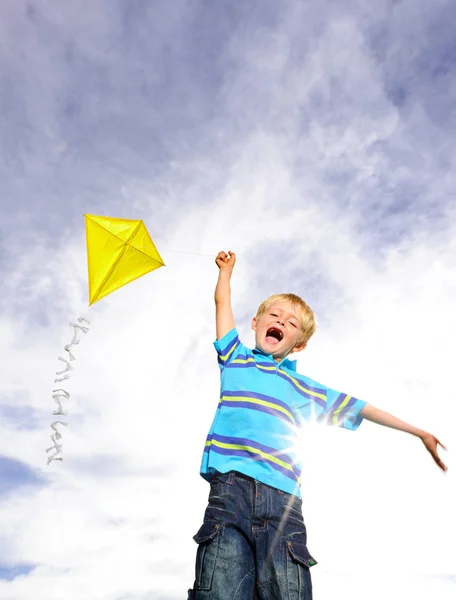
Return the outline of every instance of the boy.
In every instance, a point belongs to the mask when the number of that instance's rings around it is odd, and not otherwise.
[[[298,600],[312,600],[310,569],[316,562],[307,549],[307,535],[302,513],[300,470],[293,446],[293,438],[301,421],[311,419],[355,430],[364,419],[419,436],[441,470],[447,470],[437,454],[438,440],[432,435],[416,428],[360,400],[327,388],[296,372],[295,362],[287,358],[291,353],[303,350],[316,328],[313,312],[301,298],[292,294],[280,294],[271,297],[261,304],[252,323],[256,342],[254,350],[247,349],[239,340],[231,307],[230,281],[236,258],[234,253],[220,252],[215,260],[220,270],[215,292],[216,314],[216,347],[221,374],[221,398],[206,442],[200,474],[210,482],[211,489],[202,527],[194,537],[198,545],[194,589],[189,591],[189,600]]]

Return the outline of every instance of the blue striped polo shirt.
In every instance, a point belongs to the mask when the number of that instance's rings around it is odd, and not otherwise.
[[[301,470],[295,444],[298,430],[303,421],[316,421],[353,430],[357,429],[362,420],[360,413],[366,403],[353,397],[326,387],[303,375],[296,373],[296,362],[285,358],[278,364],[270,354],[265,354],[261,350],[248,348],[239,341],[238,331],[234,328],[221,339],[214,342],[221,372],[221,392],[217,410],[206,441],[200,472],[204,478],[210,480],[215,471],[225,473],[232,470],[240,472],[270,486],[300,497]]]

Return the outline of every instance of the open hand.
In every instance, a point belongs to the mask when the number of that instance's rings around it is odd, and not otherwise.
[[[233,270],[236,260],[236,256],[234,252],[229,251],[227,255],[223,250],[217,254],[215,261],[218,267],[222,270]]]
[[[446,450],[446,448],[436,437],[429,433],[425,432],[421,437],[421,439],[426,448],[429,452],[436,463],[443,471],[447,471],[447,466],[443,463],[438,454],[437,450],[437,446],[439,445]]]

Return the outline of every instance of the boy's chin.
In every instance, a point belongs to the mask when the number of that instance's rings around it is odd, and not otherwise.
[[[261,343],[261,347],[263,351],[274,355],[278,353],[280,353],[284,350],[281,347],[279,350],[278,346],[280,346],[280,344],[274,345],[276,344],[270,344],[266,342]]]
[[[262,345],[262,350],[266,353],[271,355],[275,358],[282,358],[291,353],[290,352],[287,348],[283,347],[278,348],[272,344],[270,345],[266,343]]]
[[[286,355],[292,352],[281,346],[281,341],[277,344],[270,344],[265,341],[256,344],[256,349],[260,350],[265,353],[271,355],[275,358],[281,358]]]

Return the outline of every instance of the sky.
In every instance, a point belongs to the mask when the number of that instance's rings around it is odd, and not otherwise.
[[[309,549],[319,564],[311,569],[315,600],[380,598],[453,599],[456,589],[456,525],[454,353],[452,346],[456,335],[456,77],[455,4],[450,0],[303,2],[243,2],[108,0],[71,2],[3,0],[0,7],[0,208],[0,600],[179,600],[193,584],[196,544],[191,538],[201,526],[210,486],[198,475],[202,451],[218,400],[219,372],[213,343],[215,336],[213,294],[218,272],[214,259],[220,250],[237,252],[231,299],[242,342],[254,344],[250,323],[260,302],[273,293],[293,292],[307,300],[318,319],[318,331],[298,358],[298,371],[328,386],[349,393],[436,435],[449,450],[440,453],[449,470],[441,473],[418,438],[364,421],[356,432],[308,424],[302,431],[303,505]],[[143,220],[167,265],[88,307],[84,213]],[[46,464],[46,448],[51,445],[54,377],[73,332],[69,324],[81,315],[91,319],[90,328],[74,349],[74,372],[64,387],[69,391],[67,427],[62,428],[63,461]]]

